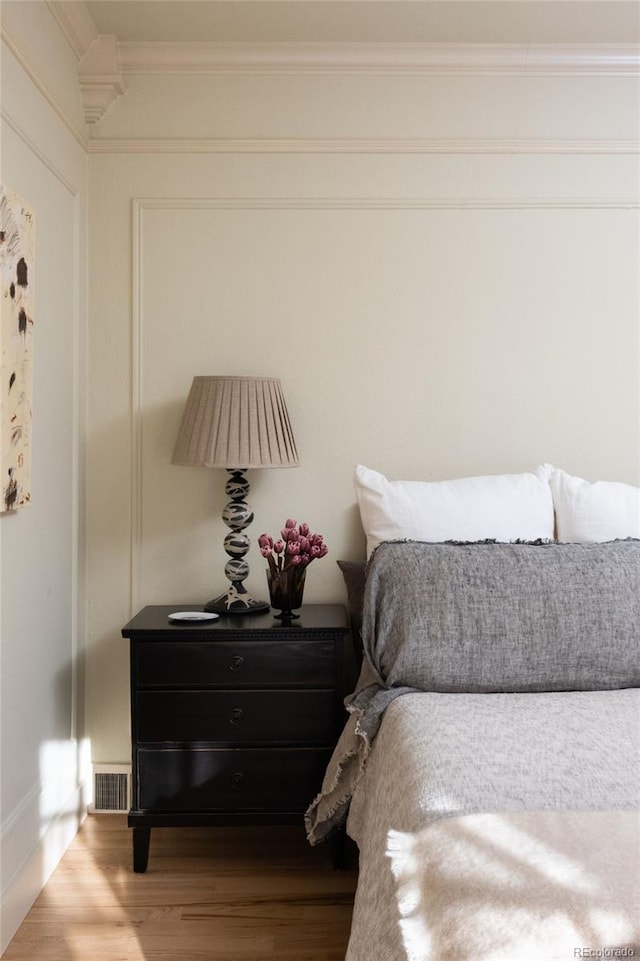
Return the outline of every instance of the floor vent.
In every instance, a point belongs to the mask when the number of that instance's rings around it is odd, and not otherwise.
[[[130,807],[130,794],[131,768],[125,765],[94,765],[94,799],[90,809],[93,813],[129,812]]]

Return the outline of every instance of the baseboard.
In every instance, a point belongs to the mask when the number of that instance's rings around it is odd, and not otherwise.
[[[0,919],[0,955],[4,952],[22,922],[75,836],[87,813],[87,785],[79,784],[56,816],[50,819],[47,827],[13,876],[4,884],[1,894]],[[24,805],[11,827],[11,832],[19,831],[21,820],[27,821],[32,815],[32,803]],[[37,792],[33,799],[33,804],[38,804],[40,796]]]

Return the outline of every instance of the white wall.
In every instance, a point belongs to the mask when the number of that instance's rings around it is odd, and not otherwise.
[[[1,694],[0,899],[1,903],[0,952],[12,935],[76,831],[84,809],[81,763],[84,703],[84,487],[83,474],[85,257],[87,197],[86,154],[80,142],[83,121],[75,68],[67,46],[44,3],[2,3],[1,180],[23,197],[35,211],[36,229],[32,505],[0,520],[1,598]]]
[[[343,599],[336,559],[364,554],[352,487],[352,466],[360,461],[397,478],[431,478],[525,470],[547,460],[585,477],[639,481],[639,410],[637,155],[625,152],[625,143],[638,137],[636,81],[618,77],[478,76],[295,76],[130,76],[128,93],[97,126],[91,144],[91,269],[88,563],[89,633],[87,720],[96,761],[128,760],[128,651],[118,632],[129,616],[145,603],[201,603],[222,587],[223,475],[171,466],[169,461],[182,406],[194,374],[259,374],[281,376],[301,456],[299,470],[252,472],[253,533],[275,532],[290,515],[325,533],[331,554],[308,572],[308,601]],[[250,585],[264,596],[264,565],[254,545]]]

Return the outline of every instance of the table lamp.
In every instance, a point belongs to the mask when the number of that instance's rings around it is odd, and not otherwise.
[[[249,565],[245,558],[250,546],[250,540],[245,530],[253,520],[253,512],[246,500],[250,487],[245,475],[246,469],[282,468],[298,466],[298,455],[280,381],[276,378],[223,376],[195,376],[184,410],[172,459],[172,464],[227,469],[229,476],[225,489],[229,499],[222,513],[223,522],[231,529],[224,539],[224,548],[229,557],[224,570],[230,585],[226,591],[203,606],[206,611],[222,614],[245,614],[259,613],[269,609],[269,602],[252,599],[243,584],[249,573]]]

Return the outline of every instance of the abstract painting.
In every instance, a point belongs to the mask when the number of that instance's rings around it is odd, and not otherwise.
[[[34,256],[35,244],[33,211],[18,195],[0,184],[0,465],[0,512],[14,511],[29,504],[31,499],[32,368],[33,359],[34,293]]]

